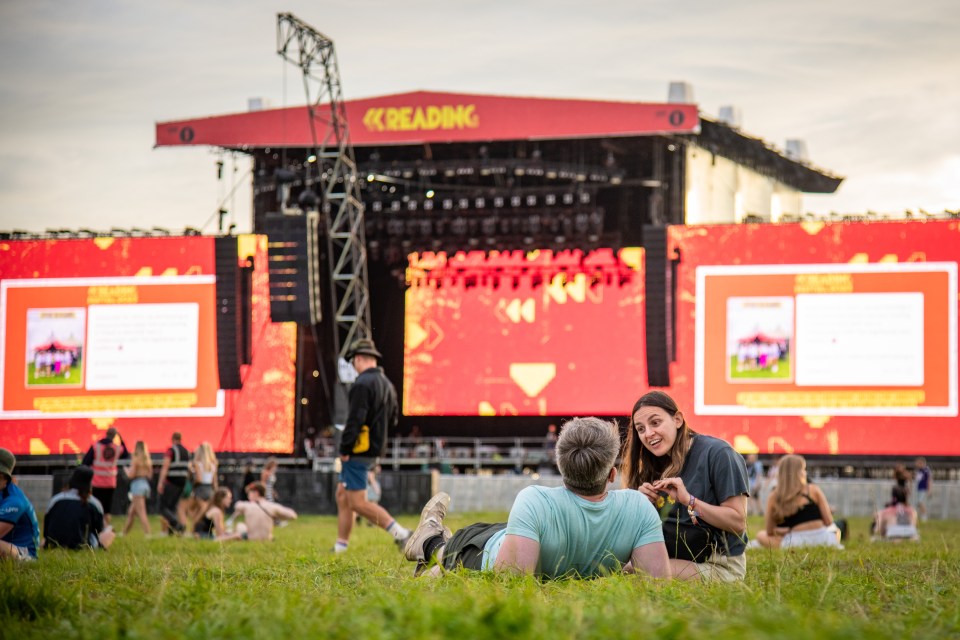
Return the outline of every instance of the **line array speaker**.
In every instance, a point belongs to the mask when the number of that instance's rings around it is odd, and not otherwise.
[[[645,253],[645,313],[647,378],[649,386],[664,387],[670,386],[670,373],[669,366],[674,354],[673,267],[667,255],[667,226],[645,225],[643,229],[643,245]]]
[[[238,260],[237,237],[228,236],[215,238],[216,302],[217,356],[219,379],[219,388],[224,389],[240,389],[242,385],[240,375],[240,368],[244,339],[244,329],[241,312],[240,271]]]
[[[320,262],[318,229],[319,223],[319,212],[311,211],[304,214],[294,215],[271,213],[264,218],[264,225],[268,240],[269,280],[271,318],[273,322],[296,322],[302,324],[317,324],[322,319],[320,293]]]

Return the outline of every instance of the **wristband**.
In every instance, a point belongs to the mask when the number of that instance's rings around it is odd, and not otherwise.
[[[695,507],[696,503],[696,499],[691,493],[690,500],[687,507],[688,514],[690,518],[694,525],[698,525],[698,517],[700,514],[696,511]]]

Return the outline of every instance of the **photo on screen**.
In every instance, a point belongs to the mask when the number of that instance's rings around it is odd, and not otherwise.
[[[86,333],[86,308],[32,308],[27,310],[26,329],[27,333],[25,367],[25,387],[55,386],[60,387],[81,387],[83,383],[84,340]]]
[[[790,297],[732,297],[727,300],[727,366],[726,377],[729,382],[790,382],[794,376],[791,355],[794,330],[794,299]]]

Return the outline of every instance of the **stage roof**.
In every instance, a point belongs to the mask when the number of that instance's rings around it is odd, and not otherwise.
[[[762,140],[745,135],[737,129],[700,117],[697,104],[625,102],[593,100],[517,97],[423,91],[344,101],[352,145],[359,147],[456,143],[474,143],[525,140],[550,140],[669,135],[688,135],[693,142],[764,173],[774,172],[782,181],[804,192],[833,193],[843,179],[806,163],[793,161]],[[244,151],[275,147],[311,148],[314,144],[306,105],[156,123],[156,146],[213,146]],[[317,122],[318,136],[323,137],[327,123]],[[330,116],[325,104],[321,105],[320,117]]]
[[[417,91],[406,93],[345,101],[351,141],[356,146],[407,145],[413,144],[633,136],[700,132],[700,122],[696,105],[496,96]],[[313,145],[306,106],[300,106],[156,123],[156,146],[210,145],[228,148],[309,147]]]

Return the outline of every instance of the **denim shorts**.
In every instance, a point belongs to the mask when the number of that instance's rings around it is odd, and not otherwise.
[[[358,490],[363,490],[367,489],[368,473],[369,470],[376,461],[370,458],[356,458],[352,457],[347,461],[341,463],[341,470],[339,479],[346,489],[351,491]]]
[[[145,498],[149,498],[151,494],[151,487],[148,479],[144,477],[139,477],[132,480],[129,491],[132,496],[141,496]]]

